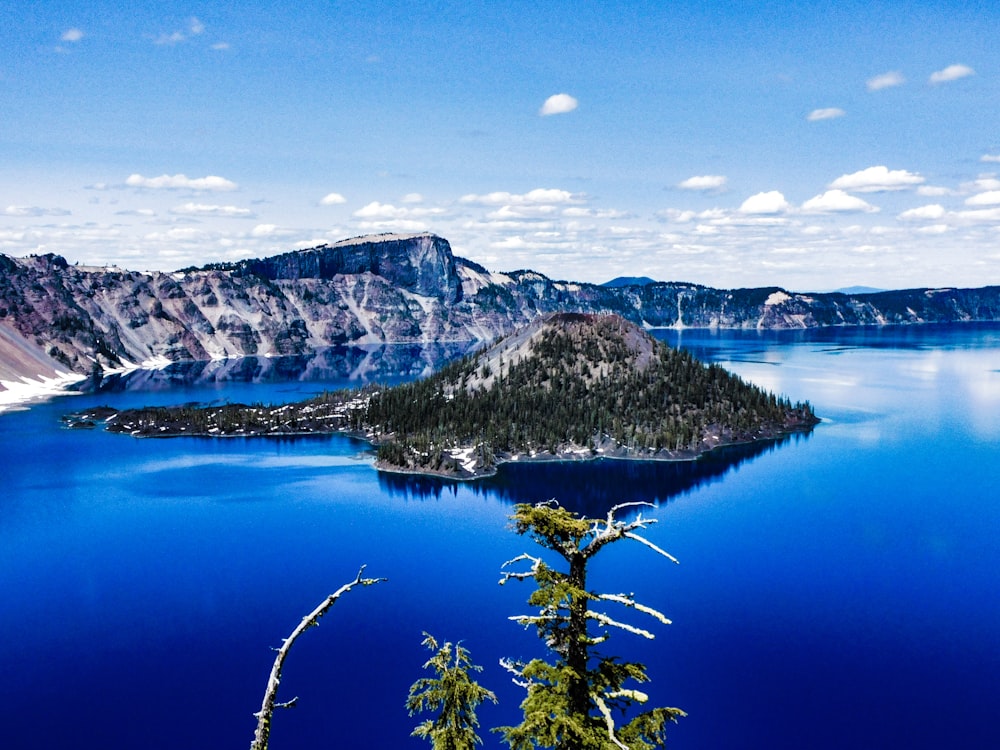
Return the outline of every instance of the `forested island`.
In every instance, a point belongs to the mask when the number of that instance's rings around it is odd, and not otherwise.
[[[96,410],[67,417],[69,425],[88,425],[103,419],[109,431],[145,437],[198,436],[269,436],[342,432],[363,437],[377,447],[377,467],[386,470],[439,474],[459,478],[475,478],[493,473],[497,465],[506,461],[611,457],[642,459],[690,459],[721,445],[772,439],[791,432],[808,430],[819,421],[808,403],[794,403],[747,383],[718,365],[704,365],[688,353],[667,347],[636,325],[614,315],[559,313],[541,318],[483,350],[450,363],[429,378],[393,387],[374,386],[326,393],[312,399],[291,404],[160,407],[124,410]]]

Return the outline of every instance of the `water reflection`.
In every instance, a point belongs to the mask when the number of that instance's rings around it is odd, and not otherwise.
[[[467,485],[474,493],[498,498],[509,503],[533,503],[555,498],[566,508],[590,516],[602,516],[615,504],[633,502],[666,503],[701,486],[716,482],[745,462],[772,451],[793,439],[805,439],[808,434],[794,434],[774,440],[730,446],[713,451],[694,461],[640,461],[605,459],[589,461],[563,461],[503,464],[495,476],[472,482]],[[464,483],[437,477],[379,472],[379,484],[388,495],[419,499],[439,498],[444,494],[455,495]]]
[[[195,386],[222,383],[245,383],[262,384],[273,383],[345,381],[358,383],[407,379],[429,375],[444,362],[467,353],[478,346],[478,342],[445,342],[437,343],[326,347],[304,355],[276,357],[251,356],[224,360],[177,362],[161,369],[149,370],[143,369],[91,379],[78,384],[74,389],[89,393],[111,393],[164,390],[180,386]]]
[[[762,363],[779,364],[780,358],[766,355],[770,352],[792,345],[808,344],[828,347],[823,352],[836,355],[853,349],[904,350],[928,350],[947,351],[965,349],[977,349],[1000,346],[1000,323],[990,321],[941,324],[874,326],[837,326],[803,329],[781,330],[688,329],[680,330],[655,330],[653,335],[676,348],[684,348],[703,361],[713,361],[729,354],[738,354],[743,361],[754,361],[756,355]]]

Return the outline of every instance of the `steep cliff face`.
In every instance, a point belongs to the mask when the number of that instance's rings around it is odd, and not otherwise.
[[[457,302],[461,297],[461,285],[456,270],[455,260],[447,241],[433,234],[384,235],[351,239],[336,243],[284,254],[261,260],[248,260],[235,265],[237,274],[256,276],[270,281],[312,279],[328,281],[340,276],[352,276],[370,274],[380,277],[395,287],[421,296],[437,298],[449,303]]]
[[[51,254],[18,259],[0,255],[0,381],[50,372],[57,367],[80,373],[154,361],[209,360],[251,355],[266,356],[301,354],[329,345],[412,342],[493,340],[544,314],[554,312],[613,312],[644,326],[775,328],[988,320],[1000,320],[1000,287],[966,290],[915,290],[869,294],[794,294],[778,288],[720,290],[688,284],[648,283],[612,287],[556,281],[530,270],[496,273],[453,255],[448,241],[431,234],[368,236],[277,256],[166,273],[138,273],[115,268],[89,268],[70,265],[61,257]]]

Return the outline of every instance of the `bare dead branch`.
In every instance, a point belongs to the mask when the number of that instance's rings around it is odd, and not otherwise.
[[[665,557],[676,564],[680,562],[673,556],[653,543],[641,536],[627,531],[624,536],[628,538],[641,543],[652,549],[659,554]]]
[[[330,609],[340,596],[346,593],[356,586],[370,586],[388,579],[382,578],[362,578],[366,566],[362,566],[354,580],[340,587],[337,591],[330,595],[311,612],[305,616],[289,637],[283,640],[283,644],[278,650],[271,671],[260,710],[253,715],[259,719],[250,750],[267,750],[268,746],[271,719],[275,708],[287,708],[296,704],[298,698],[282,703],[275,702],[284,662],[295,640],[308,629],[319,624],[319,619]]]
[[[616,736],[614,732],[615,724],[610,710],[600,695],[596,694],[592,694],[592,698],[597,706],[606,723],[609,738],[615,745],[623,750],[629,750],[628,746],[622,743]]]
[[[531,561],[531,566],[528,571],[518,572],[507,571],[502,573],[502,578],[498,581],[499,585],[503,585],[509,580],[513,579],[518,580],[522,580],[533,577],[537,574],[539,566],[542,564],[541,558],[531,556],[526,553],[522,553],[516,557],[503,563],[501,568],[504,568],[515,563],[526,560]]]
[[[615,602],[649,615],[655,618],[665,624],[672,624],[671,620],[657,610],[637,602],[630,596],[622,594],[612,595],[614,594],[600,594],[597,598],[603,600]]]
[[[591,611],[587,613],[587,617],[605,626],[614,627],[639,635],[651,640],[655,638],[654,634],[646,630],[624,623],[615,620],[603,613]]]

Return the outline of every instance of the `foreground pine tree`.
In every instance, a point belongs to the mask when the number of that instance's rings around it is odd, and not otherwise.
[[[423,666],[434,671],[437,676],[419,679],[411,686],[406,706],[411,716],[419,712],[436,711],[438,717],[420,722],[412,734],[430,741],[433,750],[471,750],[482,741],[477,735],[478,721],[475,710],[485,699],[496,703],[496,697],[492,692],[482,687],[471,678],[470,671],[482,671],[481,667],[472,663],[467,649],[457,643],[445,642],[442,646],[427,632],[422,644],[435,653]]]
[[[529,535],[537,543],[564,558],[565,570],[555,570],[538,557],[523,554],[503,565],[528,564],[527,570],[505,572],[500,582],[533,578],[537,587],[528,601],[539,613],[510,618],[526,626],[533,624],[552,656],[549,660],[535,659],[527,663],[505,662],[505,666],[516,675],[515,680],[528,691],[521,705],[524,717],[520,725],[497,728],[513,750],[552,748],[556,750],[647,750],[664,747],[667,725],[685,714],[678,708],[651,708],[636,714],[629,708],[647,703],[648,695],[626,686],[626,681],[647,682],[645,665],[602,654],[597,648],[608,640],[611,627],[652,639],[653,633],[614,619],[603,611],[608,603],[636,610],[663,623],[670,623],[661,612],[636,602],[632,594],[602,594],[587,590],[587,566],[596,554],[608,544],[626,539],[638,542],[676,563],[673,557],[638,533],[655,521],[639,517],[627,522],[615,519],[615,514],[627,505],[614,506],[604,520],[581,517],[551,502],[534,505],[518,504],[512,518],[517,533]]]

